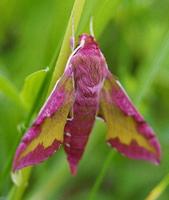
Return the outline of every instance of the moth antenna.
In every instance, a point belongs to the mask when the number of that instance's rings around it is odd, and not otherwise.
[[[74,19],[74,14],[72,17],[72,35],[70,40],[70,44],[72,52],[74,51],[75,47],[75,32]]]
[[[90,31],[90,35],[94,37],[95,37],[94,33],[93,24],[93,16],[91,16],[90,19],[90,28],[89,26]]]

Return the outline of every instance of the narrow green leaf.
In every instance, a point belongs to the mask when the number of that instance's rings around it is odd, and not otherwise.
[[[158,186],[155,186],[146,198],[145,200],[154,200],[158,199],[158,197],[162,194],[169,184],[169,174],[168,174],[160,181],[160,183],[156,185]]]
[[[95,9],[96,10],[99,4],[99,0],[86,0],[86,2],[84,8],[85,12],[83,12],[79,25],[77,32],[78,35],[82,33],[83,32],[88,32],[89,30],[89,22],[91,17],[93,17],[95,22],[95,18],[93,15]],[[101,4],[102,6],[102,3]],[[95,30],[95,27],[94,28]]]
[[[85,0],[75,0],[71,14],[70,18],[69,19],[68,24],[63,41],[59,56],[58,55],[58,59],[56,63],[55,68],[52,79],[49,89],[50,90],[51,90],[56,82],[62,74],[66,65],[68,58],[71,52],[70,44],[70,40],[72,36],[72,22],[74,25],[74,29],[75,33],[76,33],[80,20],[83,9],[85,2]]]
[[[71,14],[63,41],[58,59],[57,60],[54,72],[53,73],[53,77],[49,89],[51,90],[54,85],[58,79],[62,74],[64,70],[67,60],[70,54],[70,39],[72,35],[72,19],[73,19],[75,31],[76,31],[79,23],[85,1],[86,0],[75,0],[73,8]],[[14,185],[11,190],[9,194],[10,200],[16,200],[14,199],[20,200],[22,197],[26,188],[27,187],[18,187],[15,185]],[[23,175],[24,182],[26,182],[27,183],[29,179],[31,168],[27,168],[29,169],[25,169],[25,173]],[[37,93],[38,95],[41,88],[42,87],[39,87],[39,91]],[[32,104],[34,105],[34,100]],[[32,113],[31,110],[30,112]],[[29,119],[31,118],[30,116]]]
[[[143,84],[139,84],[140,89],[139,92],[140,92],[139,95],[136,96],[135,101],[136,104],[139,105],[147,93],[156,77],[164,60],[168,55],[169,49],[169,33],[167,33],[167,35],[163,42],[162,47],[160,52],[145,75],[146,76],[142,76],[142,78],[139,82]],[[99,187],[103,180],[105,175],[108,168],[108,166],[107,164],[110,158],[111,152],[107,155],[107,156],[102,167],[101,174],[96,180],[91,190],[91,195],[93,198],[96,194],[99,188]],[[160,189],[162,189],[160,193],[159,194],[164,190],[162,186]],[[168,180],[167,177],[166,179]]]
[[[108,155],[108,156],[101,171],[96,180],[93,187],[92,188],[91,193],[90,191],[89,198],[87,199],[91,200],[95,200],[96,198],[97,191],[98,191],[104,177],[107,171],[108,167],[109,167],[115,152],[111,151]]]
[[[15,185],[15,187],[13,187],[9,194],[7,198],[9,200],[17,200],[22,199],[22,196],[24,192],[28,185],[29,175],[30,177],[31,172],[31,168],[29,167],[27,168],[26,168],[20,171],[20,181],[19,185]]]
[[[105,28],[106,26],[113,18],[116,14],[117,13],[117,9],[119,6],[122,0],[113,0],[115,1],[109,0],[104,1],[101,5],[100,3],[99,6],[96,11],[94,17],[94,32],[96,33],[96,37],[100,37],[100,36],[102,32]]]
[[[33,102],[34,102],[40,88],[48,71],[48,68],[42,70],[40,70],[33,73],[26,77],[23,87],[20,94],[21,98],[21,99],[23,103],[26,107],[28,109],[30,109],[33,104]]]
[[[92,16],[93,20],[93,27],[96,38],[99,38],[101,34],[110,20],[112,20],[116,13],[117,7],[120,5],[121,1],[122,0],[113,0],[115,1],[110,0],[106,0],[102,2],[101,2],[98,0],[92,0],[94,1],[87,0],[84,8],[85,12],[83,14],[82,18],[80,22],[80,26],[78,28],[78,33],[79,35],[82,31],[85,32],[89,32],[89,22]]]
[[[45,175],[41,177],[36,181],[36,185],[33,190],[31,194],[28,196],[27,200],[34,200],[39,199],[43,200],[50,199],[50,195],[51,196],[55,194],[62,188],[65,183],[69,181],[71,182],[72,181],[72,177],[70,174],[69,170],[65,156],[61,155],[60,157],[59,158],[55,160],[54,164],[49,168]],[[82,161],[88,163],[88,159],[95,148],[95,147],[99,145],[99,139],[98,135],[102,135],[101,134],[106,126],[101,121],[97,121],[93,130],[93,133],[96,132],[99,134],[92,134],[91,132],[91,135],[89,143],[92,142],[92,145],[88,144],[88,147],[85,153],[84,160]],[[107,165],[110,166],[109,163],[112,159],[110,158],[108,162]],[[110,157],[112,157],[114,152],[111,152],[111,153]],[[57,165],[57,169],[56,171],[56,167]]]

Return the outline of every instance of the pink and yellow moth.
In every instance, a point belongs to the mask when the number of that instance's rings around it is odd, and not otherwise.
[[[95,39],[90,35],[86,34],[82,34],[79,39],[79,44],[70,57],[64,72],[62,76],[56,84],[50,95],[41,109],[36,119],[24,136],[16,152],[13,164],[13,170],[15,171],[27,166],[35,165],[45,160],[52,155],[63,145],[65,150],[72,174],[76,174],[78,164],[83,154],[90,134],[97,116],[101,117],[106,123],[108,127],[108,132],[106,136],[107,143],[121,153],[129,158],[146,160],[158,164],[160,161],[160,145],[152,129],[145,121],[143,117],[139,113],[134,106],[119,82],[109,70],[105,59]]]

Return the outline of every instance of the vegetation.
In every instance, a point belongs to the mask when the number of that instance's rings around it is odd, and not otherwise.
[[[6,197],[11,200],[17,200],[24,199],[28,200],[65,199],[74,200],[85,199],[128,200],[135,199],[140,200],[144,199],[149,200],[168,200],[169,192],[168,186],[169,182],[169,135],[169,125],[168,121],[169,111],[169,28],[168,24],[169,18],[169,1],[145,0],[107,0],[103,1],[95,0],[52,0],[48,1],[18,0],[9,1],[1,0],[0,5],[1,18],[0,23],[0,193],[0,197]],[[78,173],[75,177],[71,176],[69,170],[63,150],[58,152],[44,163],[32,168],[27,168],[16,174],[11,174],[11,166],[16,147],[22,136],[33,120],[52,87],[63,71],[68,57],[71,52],[69,41],[72,33],[72,21],[74,21],[76,39],[82,32],[89,32],[89,24],[91,16],[93,17],[93,25],[95,36],[107,60],[110,70],[118,77],[138,108],[155,130],[162,146],[162,161],[158,167],[146,162],[130,160],[124,157],[107,147],[105,140],[106,126],[101,120],[96,122],[83,158],[80,163]]]

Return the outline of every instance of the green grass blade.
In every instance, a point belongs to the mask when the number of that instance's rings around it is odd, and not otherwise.
[[[145,199],[146,200],[154,200],[158,199],[158,198],[165,190],[169,184],[169,174],[167,174],[157,185],[157,187],[156,185]]]
[[[102,167],[101,171],[96,180],[92,188],[88,199],[91,200],[95,200],[96,198],[97,191],[98,191],[100,187],[105,175],[107,171],[110,166],[111,162],[115,152],[111,151],[108,155],[105,162],[103,167]]]
[[[53,76],[50,87],[51,89],[56,82],[63,72],[68,57],[70,53],[70,40],[72,33],[72,17],[74,21],[75,32],[76,30],[82,13],[85,0],[75,0],[74,5],[72,10],[71,15],[69,19],[68,25],[63,41],[59,56],[56,63],[55,69],[53,73]],[[22,185],[19,187],[15,185],[13,187],[11,191],[10,190],[9,199],[12,200],[18,200],[22,199],[22,197],[26,188],[27,184],[23,188]],[[28,182],[31,172],[31,168],[29,168],[24,170],[23,177],[24,182]],[[27,121],[27,125],[28,124],[33,114],[32,108],[31,111]]]
[[[41,70],[39,70],[33,73],[26,77],[23,87],[20,94],[21,99],[26,108],[29,110],[35,101],[35,100],[37,96],[38,91],[39,91],[41,86],[44,81],[46,74],[47,76],[48,68],[45,69]],[[35,95],[32,95],[33,94]]]
[[[159,52],[158,56],[156,58],[152,63],[151,67],[150,67],[148,72],[147,72],[144,77],[143,75],[141,80],[139,81],[143,83],[144,84],[140,84],[140,90],[138,91],[142,91],[137,96],[135,99],[136,104],[139,106],[139,105],[147,93],[147,91],[151,88],[152,84],[156,77],[161,67],[163,62],[166,58],[168,56],[169,50],[169,33],[167,33],[167,35],[165,39],[164,40],[162,47]],[[109,162],[111,151],[107,156],[105,160],[101,171],[101,175],[98,176],[91,190],[90,195],[94,199],[99,188],[105,176],[105,175],[108,168],[107,162],[108,164]],[[164,187],[160,187],[162,193]],[[167,177],[166,179],[168,180]]]
[[[85,2],[85,0],[75,0],[74,5],[72,10],[71,15],[69,19],[67,27],[63,41],[61,49],[55,66],[55,70],[54,70],[52,79],[50,85],[49,90],[51,90],[56,82],[62,74],[66,65],[67,61],[68,58],[71,52],[70,44],[70,40],[72,35],[72,22],[74,25],[74,29],[75,33],[76,33],[80,20],[83,9]]]

